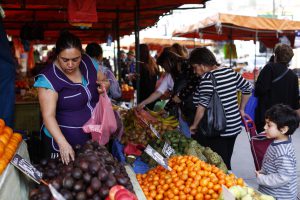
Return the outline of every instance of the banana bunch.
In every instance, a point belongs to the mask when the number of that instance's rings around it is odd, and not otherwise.
[[[163,125],[168,126],[175,128],[177,128],[179,126],[179,122],[174,116],[170,116],[166,118],[161,118],[161,121]],[[160,122],[160,119],[159,120]]]
[[[151,110],[147,110],[151,116],[155,117],[158,121],[158,123],[153,125],[155,128],[160,131],[163,132],[176,129],[179,125],[179,121],[177,120],[175,116],[170,116],[166,117],[164,116],[166,113],[159,111],[161,112],[156,112]]]

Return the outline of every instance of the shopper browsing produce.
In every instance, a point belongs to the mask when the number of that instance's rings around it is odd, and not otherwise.
[[[190,127],[191,132],[194,133],[194,137],[201,145],[209,147],[221,156],[229,169],[231,169],[230,162],[236,138],[239,133],[241,133],[241,115],[244,116],[244,108],[250,96],[252,85],[240,75],[229,68],[219,67],[215,57],[211,51],[204,47],[202,48],[197,48],[192,51],[189,59],[197,74],[202,76],[200,84],[198,85],[194,94],[193,101],[197,105],[197,109],[193,124]],[[219,96],[225,112],[226,122],[226,129],[219,136],[213,137],[205,137],[199,130],[197,132],[198,126],[202,119],[207,108],[214,91],[215,89]],[[238,89],[242,91],[242,99],[240,107],[238,106],[237,95],[237,91]],[[212,80],[212,75],[215,77],[216,87],[214,88]]]
[[[273,143],[269,146],[266,153],[264,157],[261,171],[256,172],[258,184],[259,184],[259,191],[272,196],[279,200],[284,200],[282,199],[291,200],[297,198],[297,175],[295,151],[291,141],[291,136],[299,126],[299,118],[296,112],[286,105],[281,104],[277,104],[271,108],[266,112],[266,122],[264,127],[267,138],[274,139]]]
[[[45,144],[46,152],[46,156],[53,158],[61,156],[63,162],[67,164],[74,159],[74,154],[73,147],[78,144],[83,145],[91,136],[83,132],[82,127],[84,123],[90,119],[93,110],[99,98],[99,94],[104,91],[96,84],[103,84],[108,90],[109,82],[104,81],[104,75],[95,68],[90,57],[82,53],[82,48],[80,39],[76,36],[68,32],[63,32],[58,39],[56,43],[56,59],[49,65],[38,75],[34,86],[38,88],[38,94],[43,120],[42,137]]]

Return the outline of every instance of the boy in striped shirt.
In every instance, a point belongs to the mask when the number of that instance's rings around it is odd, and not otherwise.
[[[264,127],[267,138],[275,140],[268,148],[263,160],[263,162],[261,170],[256,172],[257,180],[259,187],[259,191],[266,194],[270,195],[274,197],[278,200],[297,200],[297,185],[296,162],[295,152],[294,148],[292,144],[290,135],[292,135],[299,126],[299,118],[296,112],[286,105],[281,104],[277,104],[270,108],[266,113],[265,121],[266,122]]]

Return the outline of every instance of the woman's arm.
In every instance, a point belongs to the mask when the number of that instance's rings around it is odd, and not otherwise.
[[[137,106],[139,110],[143,109],[145,106],[153,102],[162,96],[162,93],[158,92],[160,91],[156,91],[154,92],[146,99],[139,104],[137,105],[139,106]]]
[[[251,95],[249,94],[242,94],[241,99],[240,107],[239,110],[242,117],[246,116],[245,115],[245,107]]]
[[[38,88],[38,95],[43,121],[47,129],[51,134],[58,145],[59,147],[60,153],[62,160],[63,163],[67,164],[72,160],[74,160],[75,156],[75,154],[71,146],[67,141],[63,135],[58,125],[56,118],[55,119],[56,113],[56,106],[58,98],[58,94],[54,91],[49,89],[42,88]]]

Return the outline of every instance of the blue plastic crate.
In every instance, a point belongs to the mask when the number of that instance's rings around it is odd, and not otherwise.
[[[124,149],[124,145],[120,143],[120,141],[116,139],[113,141],[112,148],[112,155],[116,158],[117,158],[118,161],[122,163],[126,162],[125,156],[123,152],[125,151],[123,151]]]

